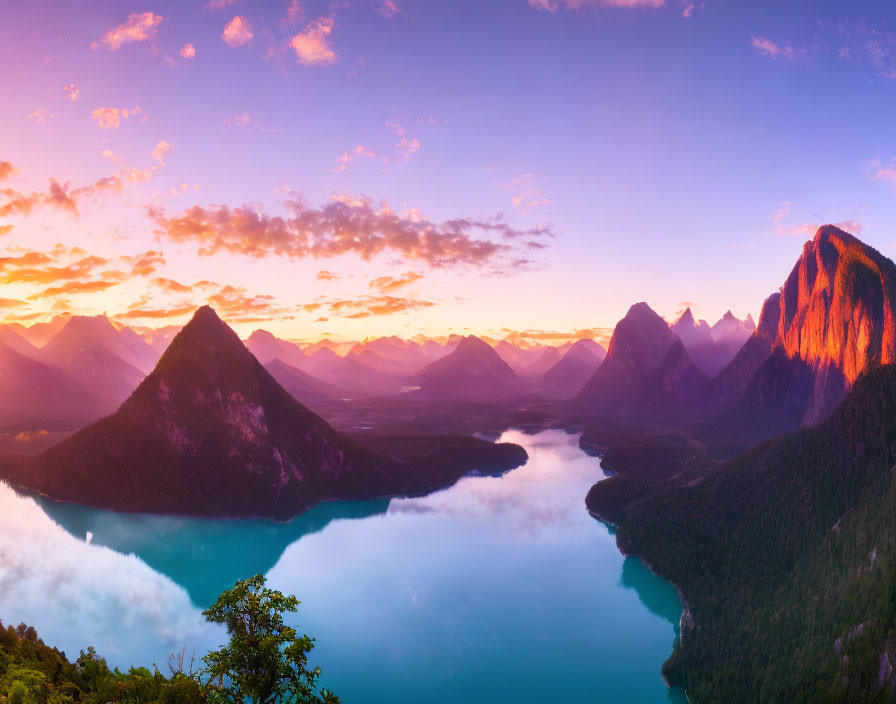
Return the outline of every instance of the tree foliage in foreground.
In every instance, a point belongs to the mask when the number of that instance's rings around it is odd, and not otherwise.
[[[71,663],[64,653],[43,643],[33,628],[21,624],[17,627],[0,625],[0,704],[245,704],[338,704],[338,699],[330,692],[319,687],[320,668],[308,668],[308,655],[313,648],[313,639],[306,635],[300,636],[282,621],[284,614],[296,612],[299,604],[297,599],[266,588],[262,575],[241,582],[221,596],[203,615],[211,622],[224,625],[230,638],[228,643],[204,658],[205,667],[194,669],[186,663],[183,652],[169,660],[170,676],[163,675],[155,668],[135,667],[124,672],[111,667],[90,647]]]

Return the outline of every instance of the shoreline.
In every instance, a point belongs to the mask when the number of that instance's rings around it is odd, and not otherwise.
[[[682,606],[682,612],[679,622],[679,648],[683,646],[685,630],[688,626],[693,626],[693,619],[689,605],[680,587],[669,578],[661,574],[647,561],[640,555],[627,553],[619,544],[618,532],[616,533],[615,542],[617,549],[623,557],[636,557],[651,573],[669,583],[675,588]],[[586,505],[586,509],[591,516],[597,520],[618,530],[618,524],[603,517]],[[666,687],[672,690],[672,687],[662,672],[661,665],[661,676]],[[687,701],[691,702],[685,687],[676,687],[682,691]],[[670,656],[676,651],[673,647],[673,652]]]

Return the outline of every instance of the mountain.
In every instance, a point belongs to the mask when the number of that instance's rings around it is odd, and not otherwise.
[[[105,314],[96,316],[71,316],[64,325],[41,349],[43,356],[52,355],[54,348],[61,346],[79,345],[83,347],[101,347],[136,369],[140,369],[146,373],[152,369],[158,357],[152,347],[133,331],[126,327],[116,328]]]
[[[404,360],[397,360],[392,356],[383,356],[367,346],[358,344],[345,355],[345,360],[355,362],[363,367],[380,374],[397,378],[413,376],[414,371],[420,370],[416,361],[409,366]]]
[[[265,365],[274,360],[280,360],[291,367],[302,369],[309,358],[298,345],[278,338],[268,331],[262,330],[255,330],[245,342],[246,346],[261,363]]]
[[[726,364],[731,361],[731,357],[723,358],[721,353],[712,335],[710,325],[704,320],[696,321],[689,306],[680,317],[669,328],[678,336],[695,365],[705,374],[711,378],[717,375]]]
[[[9,327],[23,337],[34,346],[39,348],[43,346],[65,326],[71,316],[67,314],[54,316],[50,321],[43,323],[36,323],[27,327],[17,323],[10,324]]]
[[[331,372],[342,364],[343,358],[327,346],[321,346],[316,348],[307,348],[302,351],[307,355],[307,360],[302,366],[304,371],[317,378],[326,379]]]
[[[162,354],[157,349],[147,342],[138,334],[130,328],[125,326],[116,327],[119,340],[130,355],[135,367],[146,373],[152,370]]]
[[[544,352],[544,348],[539,346],[527,347],[521,347],[507,340],[502,340],[493,347],[501,358],[503,360],[516,371],[519,372],[538,358]]]
[[[115,413],[79,431],[36,457],[7,457],[0,466],[0,472],[10,483],[56,499],[116,510],[221,517],[257,516],[285,519],[318,502],[339,499],[357,499],[421,492],[450,483],[476,465],[507,469],[525,461],[525,451],[514,445],[495,445],[469,438],[463,440],[463,451],[428,454],[416,443],[406,451],[400,438],[383,450],[373,450],[334,429],[285,391],[210,307],[201,307],[173,341],[153,371]]]
[[[826,418],[863,371],[896,360],[896,264],[839,228],[826,224],[805,247],[779,294],[766,300],[758,326],[736,357],[715,382],[719,398],[733,404],[709,431],[709,436],[727,436],[731,447],[743,446]]]
[[[756,326],[750,313],[743,322],[735,317],[729,309],[710,329],[711,335],[717,346],[722,350],[729,363],[754,331]]]
[[[421,375],[419,384],[427,395],[439,398],[487,401],[505,398],[520,391],[520,381],[516,373],[498,354],[492,347],[478,337],[466,336],[451,353],[427,366]]]
[[[634,418],[651,421],[680,418],[682,414],[698,414],[702,412],[709,387],[708,379],[692,362],[680,339],[671,330],[665,321],[644,302],[632,305],[625,317],[617,324],[610,342],[606,357],[572,402],[591,415]]]
[[[98,404],[97,409],[101,415],[111,412],[135,390],[145,376],[144,372],[128,362],[121,355],[134,359],[119,337],[118,333],[105,316],[90,317],[72,316],[60,331],[39,350],[38,360],[61,371],[74,383],[91,391]]]
[[[564,354],[568,351],[570,345],[566,345],[562,348],[551,346],[547,346],[530,362],[518,370],[518,374],[522,377],[537,378],[541,377],[562,359]]]
[[[0,343],[13,350],[28,357],[36,358],[38,354],[38,348],[36,347],[12,327],[9,325],[0,325]]]
[[[590,339],[581,339],[572,344],[560,360],[549,369],[543,376],[541,380],[541,390],[546,394],[555,398],[570,398],[580,391],[588,380],[595,372],[606,357],[607,353],[602,346]]]
[[[359,352],[368,351],[374,354],[379,358],[393,363],[400,374],[412,375],[416,373],[433,360],[429,353],[423,350],[421,345],[413,341],[406,341],[396,336],[382,337],[364,341],[355,347]]]
[[[315,406],[324,401],[331,400],[340,396],[339,390],[335,387],[312,376],[301,370],[289,365],[278,357],[262,365],[282,387],[301,403],[307,406]]]
[[[662,673],[673,684],[684,684],[690,702],[764,701],[773,702],[893,702],[896,680],[892,671],[896,662],[896,523],[896,366],[888,364],[866,370],[834,413],[822,423],[764,443],[699,475],[680,475],[675,486],[664,485],[646,491],[624,473],[594,485],[585,503],[598,516],[610,508],[619,526],[617,540],[622,551],[640,556],[651,569],[676,584],[685,604],[681,636]],[[788,357],[782,348],[771,359]],[[628,504],[620,507],[617,501],[627,494]],[[856,314],[874,316],[860,307]],[[812,363],[798,359],[811,372]],[[874,286],[860,289],[867,295]],[[866,283],[877,285],[877,276]]]
[[[35,426],[42,429],[80,425],[100,417],[107,407],[94,396],[93,390],[76,382],[61,371],[23,354],[0,342],[0,426],[8,427]]]

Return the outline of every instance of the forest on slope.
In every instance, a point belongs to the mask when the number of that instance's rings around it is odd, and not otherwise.
[[[824,423],[764,443],[709,472],[674,487],[639,493],[621,511],[611,480],[605,492],[599,483],[588,496],[589,509],[600,515],[603,503],[613,504],[620,548],[627,553],[641,555],[647,564],[679,587],[687,604],[680,643],[663,668],[668,681],[684,686],[692,702],[775,701],[797,702],[896,701],[892,663],[896,662],[896,461],[896,365],[885,365],[864,374],[844,401]]]

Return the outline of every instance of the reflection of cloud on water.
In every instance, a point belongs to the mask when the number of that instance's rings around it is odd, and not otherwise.
[[[185,591],[132,555],[123,555],[72,536],[46,516],[33,499],[21,497],[0,482],[0,617],[9,624],[24,621],[35,626],[42,638],[72,654],[91,645],[115,662],[114,653],[127,649],[128,659],[136,654],[155,659],[196,640],[203,633],[208,637],[214,633],[202,620],[199,611],[192,606]]]
[[[520,539],[529,539],[548,530],[582,523],[583,498],[592,484],[604,476],[598,459],[584,455],[578,445],[578,437],[559,430],[547,430],[534,435],[527,435],[519,431],[506,431],[499,440],[505,442],[514,442],[525,447],[529,455],[528,464],[498,477],[478,476],[464,478],[448,489],[420,498],[392,500],[388,514],[426,515],[451,520],[461,519],[494,521],[497,517],[509,524]]]

